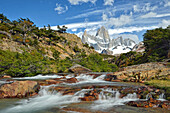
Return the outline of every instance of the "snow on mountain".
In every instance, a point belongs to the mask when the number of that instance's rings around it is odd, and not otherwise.
[[[132,51],[132,50],[134,47],[139,41],[139,39],[135,37],[134,40],[129,36],[130,37],[119,36],[118,38],[112,39],[110,37],[107,29],[103,26],[97,31],[97,32],[95,36],[88,34],[86,30],[85,30],[83,35],[82,36],[82,42],[85,43],[90,44],[88,45],[93,46],[96,51],[100,53],[107,54],[113,54],[111,55],[117,54],[126,53],[130,51]]]

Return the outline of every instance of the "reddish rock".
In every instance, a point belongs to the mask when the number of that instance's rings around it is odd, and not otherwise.
[[[75,78],[70,78],[65,81],[68,83],[75,83],[79,81]]]
[[[112,82],[123,82],[120,80],[112,80]]]
[[[1,78],[11,78],[11,76],[7,75],[5,75]]]
[[[169,110],[170,108],[170,102],[168,101],[163,101],[163,102],[159,100],[156,100],[152,98],[148,99],[150,100],[144,101],[132,101],[127,103],[127,105],[133,106],[136,107],[141,107],[150,108],[148,107],[152,108],[155,107],[153,108],[158,107],[164,108]]]
[[[81,99],[83,101],[94,101],[99,99],[99,96],[96,90],[92,90],[94,91],[90,91],[86,93],[84,97],[78,99]]]
[[[45,81],[49,84],[47,85],[54,84],[59,84],[63,82],[61,81],[51,80],[47,80]]]
[[[112,81],[117,80],[117,76],[112,74],[106,74],[105,78],[103,79],[106,81]]]
[[[5,84],[0,87],[0,97],[3,98],[17,98],[17,97],[19,98],[26,97],[30,96],[35,93],[38,93],[40,87],[38,83],[35,81],[17,81],[15,82],[14,82],[10,84]]]

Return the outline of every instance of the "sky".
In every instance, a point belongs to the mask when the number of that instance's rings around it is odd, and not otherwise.
[[[68,28],[67,32],[77,34],[80,38],[85,30],[90,34],[95,35],[96,31],[102,26],[105,26],[108,30],[111,38],[117,38],[118,36],[129,37],[138,37],[141,42],[143,39],[143,35],[147,30],[162,27],[164,28],[170,25],[170,0],[0,0],[0,13],[2,13],[6,16],[11,20],[16,20],[20,18],[20,17],[24,18],[28,18],[32,21],[39,27],[47,26],[48,24],[52,26],[52,29],[57,29],[56,25],[66,25]]]

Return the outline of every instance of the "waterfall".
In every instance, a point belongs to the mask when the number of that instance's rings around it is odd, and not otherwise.
[[[120,98],[120,94],[119,91],[111,89],[112,88],[108,88],[106,89],[102,89],[102,90],[99,96],[99,100],[95,101],[91,108],[93,109],[100,110],[107,109],[117,105],[124,105],[124,103],[130,101],[135,101],[140,99],[137,98],[137,94],[136,93],[130,94],[129,94],[126,96],[122,98]]]
[[[159,99],[157,100],[166,101],[165,98],[165,97],[164,93],[163,93],[159,95]]]

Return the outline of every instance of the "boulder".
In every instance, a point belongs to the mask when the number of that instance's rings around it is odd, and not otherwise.
[[[5,75],[1,78],[11,78],[11,76],[7,75]]]
[[[91,70],[82,66],[78,64],[76,64],[69,68],[69,71],[75,73],[80,73],[93,72]]]
[[[150,62],[152,63],[148,63],[136,65],[124,67],[120,69],[119,70],[118,72],[114,72],[113,75],[116,75],[118,80],[124,80],[134,82],[142,82],[146,80],[149,80],[153,78],[157,78],[161,79],[164,78],[168,78],[170,75],[170,68],[168,67],[168,63],[166,62]]]
[[[37,94],[40,88],[39,84],[35,81],[16,81],[10,84],[5,84],[0,87],[0,98],[15,98],[19,97],[19,98],[31,96]]]

